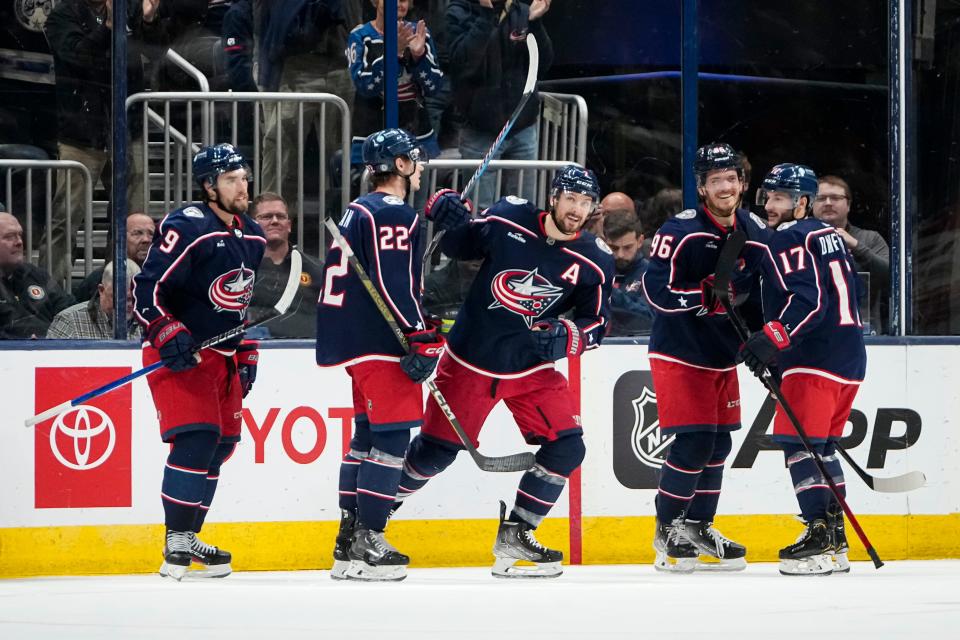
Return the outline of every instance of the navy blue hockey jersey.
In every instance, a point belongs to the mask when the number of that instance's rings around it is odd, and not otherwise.
[[[357,199],[349,205],[339,224],[341,233],[402,328],[423,329],[424,320],[420,304],[420,284],[422,251],[419,230],[420,220],[416,212],[399,197],[374,191]],[[317,309],[316,362],[322,366],[347,365],[367,360],[387,360],[398,361],[405,352],[336,242],[330,245],[324,268],[324,282]]]
[[[759,217],[743,209],[736,209],[733,228],[723,228],[702,206],[683,211],[665,222],[652,241],[649,264],[642,280],[644,292],[655,314],[648,352],[650,358],[657,358],[709,369],[733,369],[741,341],[726,314],[706,315],[701,308],[701,281],[714,273],[717,260],[726,237],[736,228],[742,229],[749,237],[742,253],[742,262],[731,280],[736,292],[749,292],[757,276],[761,264],[769,258],[766,241],[774,234]]]
[[[233,226],[228,228],[206,204],[194,204],[177,210],[167,215],[157,229],[141,271],[134,279],[134,309],[137,319],[145,325],[165,315],[173,316],[185,324],[197,343],[241,325],[245,320],[254,285],[255,275],[265,252],[266,241],[262,230],[250,216],[244,215],[235,217]],[[219,346],[230,350],[240,341],[238,337]]]
[[[790,335],[792,347],[779,354],[778,367],[784,376],[793,370],[838,377],[841,381],[863,381],[866,367],[866,355],[857,299],[859,281],[849,252],[834,228],[816,219],[806,218],[780,225],[769,242],[771,258],[764,271],[762,287],[765,320],[780,320]]]
[[[448,337],[448,353],[461,364],[479,373],[502,378],[518,377],[555,365],[539,358],[530,339],[530,331],[535,322],[558,316],[572,310],[573,320],[585,334],[587,350],[597,347],[605,334],[610,316],[609,303],[614,267],[613,254],[603,241],[586,231],[569,241],[556,241],[547,237],[543,225],[546,213],[521,198],[509,196],[492,205],[481,217],[448,232],[441,242],[442,249],[449,256],[462,259],[484,259]]]

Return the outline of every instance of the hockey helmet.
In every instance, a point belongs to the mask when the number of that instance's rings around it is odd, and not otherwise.
[[[194,178],[202,189],[208,180],[214,186],[218,177],[225,173],[242,169],[247,171],[249,177],[249,165],[244,157],[232,144],[222,143],[216,145],[203,147],[196,154],[193,159],[192,167]]]
[[[763,206],[767,202],[769,192],[782,192],[792,195],[794,209],[799,203],[800,197],[807,196],[806,208],[808,213],[812,210],[813,201],[818,191],[818,179],[815,172],[809,167],[804,165],[791,163],[784,163],[774,166],[766,176],[757,192],[756,201],[758,205]]]
[[[560,193],[569,192],[584,194],[590,196],[595,203],[599,200],[600,188],[597,179],[592,171],[575,165],[567,165],[558,171],[552,182],[551,189],[551,197],[557,197]]]
[[[704,186],[707,175],[710,171],[732,169],[736,171],[742,181],[744,174],[742,156],[728,144],[715,142],[701,147],[697,150],[693,165],[698,187]]]
[[[394,158],[406,156],[415,162],[427,162],[428,158],[426,153],[413,135],[403,129],[395,128],[389,128],[370,134],[364,141],[362,148],[362,161],[375,173],[396,173]]]

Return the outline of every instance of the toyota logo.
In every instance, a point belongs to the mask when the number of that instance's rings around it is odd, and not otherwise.
[[[50,447],[53,454],[62,465],[74,470],[84,470],[93,469],[104,463],[112,453],[116,442],[116,430],[109,416],[99,408],[87,405],[79,405],[57,416],[50,431]],[[102,434],[105,430],[108,434],[109,441],[103,452],[94,460],[90,459],[93,439]],[[72,462],[58,448],[57,433],[61,432],[73,441]]]

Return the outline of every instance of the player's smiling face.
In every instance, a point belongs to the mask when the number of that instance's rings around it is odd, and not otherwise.
[[[588,217],[596,205],[594,198],[588,195],[572,192],[561,192],[553,201],[551,215],[558,230],[562,233],[568,235],[576,234],[584,225]]]
[[[737,171],[733,169],[725,169],[708,172],[700,191],[701,195],[704,199],[704,203],[711,212],[722,217],[731,215],[739,203],[743,187]]]
[[[767,199],[764,208],[767,215],[767,221],[769,227],[776,228],[780,223],[788,222],[794,219],[794,212],[793,197],[786,193],[777,191],[767,191],[766,194]]]

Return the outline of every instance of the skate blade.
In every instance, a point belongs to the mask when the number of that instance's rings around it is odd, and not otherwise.
[[[347,560],[334,560],[330,575],[331,579],[341,581],[347,579],[346,573],[351,563]]]
[[[561,562],[534,563],[519,565],[515,563],[522,562],[514,558],[497,558],[491,571],[493,577],[505,579],[553,578],[558,577],[563,573]]]
[[[709,556],[700,555],[694,570],[705,572],[733,572],[745,570],[747,566],[746,558],[724,559],[720,559]]]
[[[371,582],[384,581],[396,582],[404,580],[407,577],[405,565],[389,565],[373,566],[361,561],[351,561],[345,573],[345,578],[348,580]]]
[[[188,567],[180,565],[171,565],[164,561],[159,570],[160,577],[167,577],[172,578],[179,582],[181,581],[188,571]]]
[[[660,572],[687,574],[696,570],[697,558],[672,558],[667,555],[665,551],[656,550],[656,556],[654,564],[654,569]]]
[[[833,563],[833,573],[846,574],[850,572],[850,566],[846,552],[841,554],[836,554],[832,557]]]
[[[779,571],[782,575],[793,576],[826,576],[833,573],[833,565],[830,555],[816,555],[801,559],[781,559],[779,562]]]
[[[194,562],[184,576],[187,579],[201,579],[222,578],[226,577],[232,573],[232,568],[230,563],[215,565],[205,565],[201,563]],[[199,567],[194,570],[193,567]]]

